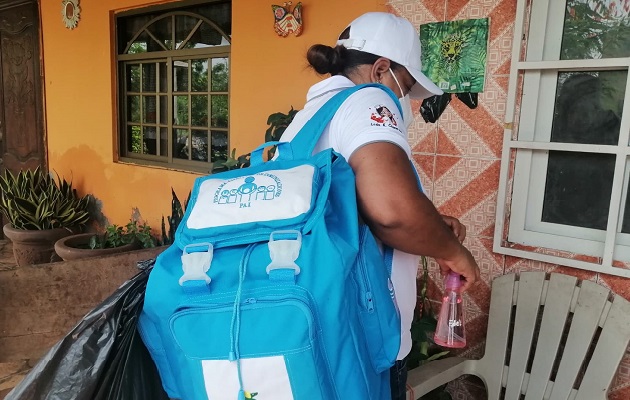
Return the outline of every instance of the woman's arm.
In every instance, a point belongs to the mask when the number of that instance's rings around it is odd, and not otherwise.
[[[375,142],[357,149],[352,155],[349,162],[355,173],[359,209],[363,218],[378,238],[386,244],[396,249],[413,254],[429,256],[435,258],[443,271],[451,270],[460,274],[465,278],[464,290],[468,289],[479,277],[479,268],[469,251],[464,247],[428,198],[419,190],[414,172],[406,154],[399,146],[386,142]]]

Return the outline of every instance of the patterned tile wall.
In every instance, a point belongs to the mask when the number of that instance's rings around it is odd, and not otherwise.
[[[630,299],[630,281],[626,279],[496,254],[492,250],[503,134],[503,128],[516,8],[516,0],[388,0],[390,11],[406,18],[418,28],[422,24],[431,22],[490,17],[490,34],[487,60],[488,64],[485,91],[479,95],[479,106],[474,110],[469,109],[457,99],[453,100],[436,124],[426,124],[419,115],[409,132],[409,140],[412,147],[414,160],[428,195],[442,213],[458,217],[468,228],[468,236],[465,243],[480,265],[483,280],[467,296],[467,331],[469,346],[460,355],[479,359],[484,353],[491,282],[496,277],[507,273],[538,270],[555,271],[576,276],[581,279],[593,280],[610,288],[616,293]],[[630,351],[626,353],[611,389],[610,400],[630,399]],[[477,400],[486,398],[481,381],[468,378],[451,383],[449,389],[455,399]],[[431,281],[428,292],[429,298],[437,302],[440,297],[442,288],[436,263],[430,262]],[[419,109],[420,103],[414,103],[414,109]]]

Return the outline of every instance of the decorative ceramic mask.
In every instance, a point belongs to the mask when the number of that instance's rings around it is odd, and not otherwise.
[[[285,2],[282,6],[276,5],[272,5],[275,21],[274,27],[276,32],[279,36],[285,37],[291,33],[293,33],[298,37],[302,32],[302,3],[300,2],[294,7],[292,12],[290,8],[293,2]]]

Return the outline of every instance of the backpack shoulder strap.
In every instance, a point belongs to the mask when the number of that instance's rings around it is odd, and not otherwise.
[[[375,87],[380,88],[386,92],[393,100],[402,115],[402,109],[399,100],[391,89],[381,84],[376,83],[357,85],[343,90],[336,94],[330,99],[311,117],[294,138],[291,142],[292,154],[293,158],[306,158],[310,157],[314,150],[317,143],[326,127],[330,122],[339,108],[350,96],[358,91],[367,87]],[[393,258],[393,249],[388,246],[384,246],[384,261],[388,271],[388,275],[391,277]]]
[[[343,90],[336,94],[323,105],[306,123],[291,142],[294,158],[309,158],[313,152],[318,141],[326,127],[332,119],[339,108],[348,97],[360,90],[367,87],[375,87],[380,88],[386,92],[394,101],[398,108],[401,109],[399,101],[395,94],[388,88],[381,84],[374,83],[370,84],[357,85]]]

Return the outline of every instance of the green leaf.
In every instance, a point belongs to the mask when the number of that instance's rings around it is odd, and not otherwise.
[[[9,180],[6,175],[4,176],[0,176],[0,192],[4,193],[5,192],[9,191],[10,185],[11,187]]]
[[[277,123],[286,119],[287,115],[284,114],[280,112],[270,114],[267,120],[267,124],[269,125],[273,125]]]
[[[96,235],[94,235],[90,237],[89,242],[89,248],[91,249],[95,249],[100,248],[98,240]]]
[[[421,359],[424,360],[428,358],[429,357],[428,353],[429,349],[429,343],[426,339],[425,341],[418,342],[419,347],[419,351],[420,355],[422,355]]]
[[[273,134],[274,127],[272,126],[267,129],[265,133],[265,142],[268,142],[273,140],[271,139]]]
[[[269,126],[265,132],[265,141],[275,141],[279,140],[288,125],[289,125],[298,111],[292,108],[286,114],[279,112],[269,115],[267,122]]]
[[[443,351],[432,355],[425,360],[427,362],[435,360],[440,359],[449,354],[451,352],[449,351]]]
[[[14,200],[16,205],[20,212],[24,213],[28,215],[34,215],[37,211],[37,205],[27,200],[22,198],[16,197]]]
[[[172,216],[181,218],[183,215],[183,211],[181,203],[173,189],[174,188],[171,188],[172,192]]]

